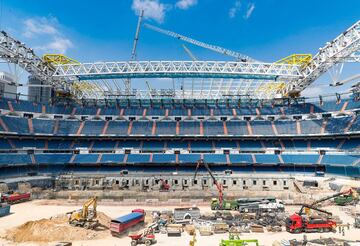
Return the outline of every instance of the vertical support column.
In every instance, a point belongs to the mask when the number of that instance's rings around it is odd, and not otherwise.
[[[178,120],[176,123],[176,135],[179,135],[180,133],[180,123]]]
[[[119,114],[119,115],[121,118],[124,114],[124,108],[121,108]]]
[[[191,109],[189,107],[188,112],[188,117],[191,117],[192,115]]]
[[[131,135],[132,127],[133,121],[130,121],[129,124],[127,134],[130,135]]]
[[[154,119],[152,129],[152,135],[156,135],[156,122]]]
[[[0,124],[3,129],[7,132],[9,131],[9,129],[5,123],[2,119],[1,117],[0,120]]]
[[[150,155],[149,162],[152,163],[153,161],[153,153],[150,153]]]
[[[252,128],[250,122],[251,121],[247,121],[247,129],[250,136],[254,135],[253,134]]]
[[[125,154],[123,161],[123,163],[127,163],[128,155],[129,154]]]
[[[302,134],[300,120],[297,120],[296,123],[297,134],[300,135]]]
[[[310,114],[314,114],[314,105],[311,105],[310,108]]]
[[[146,117],[147,112],[147,108],[144,108],[143,110],[142,117]]]
[[[59,119],[55,120],[54,124],[54,128],[53,133],[55,136],[58,132],[59,126],[59,120],[57,120]]]
[[[101,108],[98,108],[96,114],[96,116],[100,116],[101,110]]]
[[[45,140],[45,145],[44,147],[47,151],[48,147],[48,139]]]
[[[213,117],[214,115],[214,109],[212,107],[210,110],[210,116]]]
[[[105,135],[106,133],[108,128],[109,122],[110,121],[106,121],[104,126],[102,130],[102,133],[100,134]]]
[[[34,154],[30,154],[31,163],[34,164],[36,164],[36,162]]]
[[[309,139],[307,142],[307,150],[310,151],[311,149],[311,142]]]
[[[42,114],[46,114],[46,105],[43,104],[42,107]]]
[[[77,155],[73,154],[69,162],[69,163],[73,163],[76,156]]]
[[[200,135],[204,135],[203,122],[201,119],[200,124]]]
[[[234,117],[238,116],[237,115],[236,109],[234,108],[233,107],[232,112]]]
[[[324,134],[325,132],[325,131],[327,124],[327,120],[323,120],[322,126],[320,132],[320,134]]]
[[[84,127],[85,121],[82,121],[80,124],[79,128],[76,133],[76,135],[80,135],[82,131],[82,130]]]
[[[353,115],[353,116],[351,120],[348,124],[346,128],[344,128],[344,133],[348,132],[352,126],[356,119],[356,115]]]
[[[280,163],[284,163],[283,159],[281,155],[282,154],[278,154],[277,156],[279,160]]]
[[[347,106],[349,102],[347,101],[345,101],[341,109],[341,112],[344,112],[345,111]]]
[[[96,163],[100,163],[102,158],[103,153],[100,153],[98,156]]]
[[[254,164],[258,163],[257,162],[255,154],[251,154],[252,159],[253,163]]]
[[[323,155],[319,155],[319,157],[317,163],[317,164],[321,164],[323,157]]]
[[[224,135],[228,135],[228,131],[226,123],[226,121],[223,121],[223,123]]]
[[[30,134],[33,134],[34,132],[33,123],[31,118],[28,118],[28,129]]]
[[[165,112],[165,117],[167,118],[169,115],[169,109],[166,109]]]
[[[271,123],[272,129],[275,135],[278,135],[278,132],[275,124],[274,121],[271,121]]]
[[[226,157],[227,165],[231,165],[231,161],[230,160],[229,154],[226,154]]]
[[[72,109],[71,116],[74,116],[76,113],[77,108],[75,107]]]

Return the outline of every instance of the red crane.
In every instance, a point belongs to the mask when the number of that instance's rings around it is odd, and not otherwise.
[[[193,179],[195,180],[198,170],[198,168],[202,165],[206,168],[214,183],[218,191],[219,208],[220,207],[222,207],[223,199],[223,185],[217,181],[209,167],[207,163],[202,159],[201,159],[197,161],[197,164]]]
[[[325,210],[319,208],[314,206],[320,203],[345,194],[352,194],[353,192],[351,189],[346,191],[322,198],[310,204],[303,204],[299,211],[300,212],[295,213],[286,219],[286,230],[291,233],[312,232],[328,232],[334,229],[338,225],[335,221],[326,217],[322,218],[318,218],[314,219],[310,218],[303,213],[304,209],[307,208],[315,210],[326,214],[330,216],[333,214]]]

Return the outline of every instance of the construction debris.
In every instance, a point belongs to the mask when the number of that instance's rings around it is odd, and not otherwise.
[[[106,238],[109,235],[108,228],[110,221],[110,217],[109,217],[103,213],[99,212],[97,217],[101,226],[95,231],[79,227],[74,227],[68,224],[68,217],[62,214],[48,219],[44,219],[33,221],[29,221],[17,227],[11,229],[7,231],[5,235],[5,239],[12,241],[16,243],[29,242],[42,242],[65,241],[86,240]]]

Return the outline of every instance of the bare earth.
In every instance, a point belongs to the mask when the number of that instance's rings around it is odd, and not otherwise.
[[[67,201],[55,201],[40,200],[14,205],[11,208],[12,214],[0,218],[0,245],[53,245],[57,242],[63,240],[72,241],[74,245],[130,245],[130,239],[125,235],[121,238],[116,238],[111,236],[109,231],[105,228],[95,232],[79,228],[72,228],[66,224],[66,220],[65,213],[80,208],[80,203],[76,205]],[[290,239],[301,239],[303,235],[290,234],[286,232],[268,233],[244,233],[240,238],[247,239],[258,239],[261,245],[271,245],[275,240]],[[123,206],[119,203],[109,204],[104,205],[100,202],[98,206],[102,223],[106,224],[109,219],[121,216],[131,211],[135,207]],[[176,237],[168,238],[166,234],[156,234],[157,245],[176,246],[181,246],[188,245],[191,238],[187,233],[183,233],[181,237]],[[360,229],[356,229],[351,226],[350,230],[345,229],[345,237],[338,233],[307,233],[308,239],[323,237],[334,237],[351,240],[360,240]],[[216,234],[212,236],[197,236],[197,245],[202,246],[218,246],[221,239],[226,239],[229,234]],[[335,216],[339,216],[345,224],[349,223],[352,225],[354,221],[352,217],[344,212],[342,208],[331,206],[325,209],[332,211]],[[146,210],[169,210],[175,207],[147,207],[141,206]],[[202,212],[209,212],[210,208],[207,206],[199,206]],[[291,213],[299,209],[297,207],[289,207],[288,210]],[[32,242],[27,241],[31,238]],[[355,207],[347,207],[353,209]],[[37,221],[35,223],[29,221]]]

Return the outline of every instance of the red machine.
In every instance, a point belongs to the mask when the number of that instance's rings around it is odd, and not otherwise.
[[[17,193],[12,193],[14,194],[1,194],[1,202],[5,202],[9,204],[13,204],[22,202],[27,201],[29,201],[31,197],[31,194],[29,193],[25,193],[21,194]]]
[[[131,244],[131,246],[135,246],[139,244],[144,244],[147,246],[157,243],[156,242],[155,236],[149,228],[148,228],[143,231],[143,232],[139,234],[130,235],[128,236],[132,239]]]
[[[131,213],[112,220],[111,219],[110,228],[111,234],[114,236],[118,236],[127,229],[140,223],[143,223],[145,219],[145,211],[142,209],[136,209],[131,211]]]
[[[309,205],[303,205],[299,211],[299,212],[292,215],[286,219],[286,230],[291,233],[312,232],[328,232],[334,230],[338,224],[333,220],[331,219],[332,213],[322,209],[315,207],[315,205],[330,199],[346,194],[350,192],[351,194],[351,190],[347,191],[338,193],[331,196],[326,197],[316,201]],[[319,218],[312,218],[303,213],[305,208],[315,210],[327,215],[323,217]]]
[[[209,167],[207,163],[202,159],[201,159],[197,161],[197,164],[195,172],[193,179],[195,180],[198,171],[198,167],[199,169],[200,165],[204,165],[204,166],[207,170],[213,181],[218,191],[219,197],[218,196],[219,203],[219,207],[222,207],[223,199],[223,185],[217,181]]]

